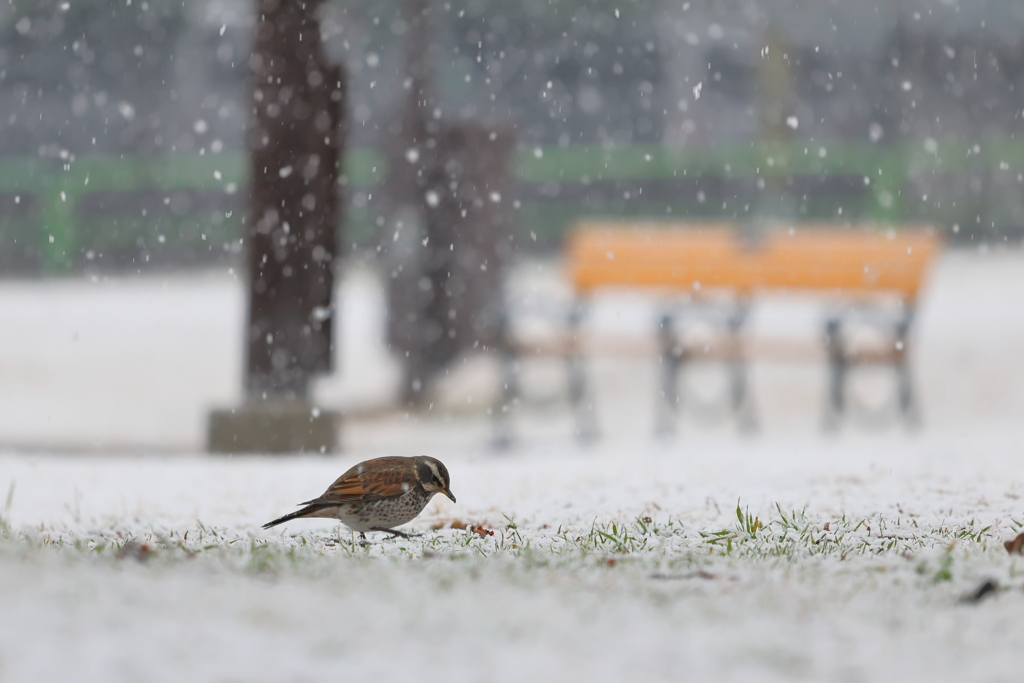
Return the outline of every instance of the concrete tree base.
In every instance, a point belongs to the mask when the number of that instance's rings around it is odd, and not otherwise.
[[[208,427],[208,451],[214,453],[333,453],[339,451],[339,436],[340,414],[336,411],[318,409],[304,402],[296,401],[260,401],[248,403],[236,409],[216,409],[210,412]]]

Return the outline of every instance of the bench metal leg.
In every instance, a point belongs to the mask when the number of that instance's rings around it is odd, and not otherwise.
[[[920,416],[914,394],[912,377],[908,361],[908,334],[914,311],[911,307],[896,327],[896,359],[894,363],[894,369],[896,376],[898,399],[900,415],[909,429],[917,429],[920,425]]]
[[[519,359],[514,353],[501,353],[501,378],[502,386],[498,403],[493,409],[494,441],[494,447],[498,449],[506,449],[512,446],[515,439],[512,421],[512,412],[519,399],[518,377],[520,369]]]
[[[749,391],[749,368],[747,360],[743,355],[742,340],[742,331],[746,321],[749,310],[749,302],[742,301],[728,321],[729,342],[732,346],[734,355],[729,362],[730,392],[731,406],[737,421],[738,430],[742,433],[749,434],[756,432],[758,427],[753,401]]]
[[[845,388],[848,371],[848,365],[842,337],[842,328],[841,321],[837,316],[828,320],[826,324],[826,343],[829,366],[829,387],[823,426],[825,431],[833,432],[838,430],[845,410]]]
[[[660,320],[659,335],[661,378],[661,395],[656,403],[656,415],[655,434],[659,437],[672,437],[676,431],[676,415],[678,411],[680,399],[679,384],[679,373],[682,362],[682,355],[676,347],[676,342],[673,330],[673,317],[665,314]]]
[[[741,433],[748,434],[757,433],[758,425],[752,399],[749,393],[748,371],[747,362],[743,359],[729,361],[731,403],[734,414],[736,416],[738,429]]]
[[[913,385],[910,370],[905,358],[896,363],[895,367],[900,415],[908,428],[915,429],[920,426],[920,417],[913,390]]]
[[[519,385],[520,359],[511,341],[507,318],[503,318],[500,324],[498,347],[501,388],[496,405],[492,407],[492,420],[494,433],[493,440],[493,446],[497,449],[508,449],[513,443],[514,439],[511,416],[512,409],[519,399]]]
[[[919,426],[919,416],[908,359],[908,333],[913,317],[913,309],[909,308],[901,319],[886,331],[891,331],[894,347],[880,358],[866,359],[851,358],[843,338],[843,321],[840,315],[827,319],[825,333],[829,367],[829,385],[824,424],[826,431],[836,431],[849,411],[847,389],[850,373],[862,363],[883,363],[892,369],[894,377],[894,389],[897,413],[894,417],[902,420],[907,427],[912,428]]]
[[[583,303],[578,302],[574,307],[569,317],[570,347],[567,353],[567,366],[569,397],[576,421],[577,438],[583,443],[590,443],[597,438],[597,428],[593,401],[588,387],[586,362],[579,341],[579,335],[584,309]]]
[[[730,355],[723,361],[723,368],[729,378],[726,398],[729,412],[736,420],[738,430],[742,433],[754,433],[757,429],[756,413],[749,389],[749,373],[747,359],[743,356],[742,341],[742,332],[749,309],[747,302],[741,302],[726,322],[725,333]],[[680,346],[676,337],[673,315],[665,315],[660,319],[659,338],[661,375],[660,399],[657,403],[655,431],[657,436],[666,437],[674,435],[676,431],[677,416],[682,410],[681,374],[688,359],[688,351]]]

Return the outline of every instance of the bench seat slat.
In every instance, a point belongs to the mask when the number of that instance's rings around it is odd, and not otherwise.
[[[940,242],[931,229],[905,230],[895,234],[858,230],[801,230],[792,234],[783,230],[768,230],[754,243],[745,242],[735,231],[719,229],[684,230],[638,226],[613,229],[599,225],[583,225],[572,235],[568,248],[570,278],[580,293],[604,286],[655,287],[692,291],[714,288],[728,289],[744,295],[759,289],[835,290],[855,293],[892,291],[909,300],[915,299]]]

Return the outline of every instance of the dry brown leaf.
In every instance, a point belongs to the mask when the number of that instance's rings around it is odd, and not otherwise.
[[[447,521],[439,521],[433,524],[431,528],[434,530],[449,529],[466,529],[468,524],[458,519]]]
[[[144,562],[149,559],[151,555],[155,552],[149,545],[140,543],[133,541],[128,541],[116,554],[117,559],[133,559],[140,562]]]
[[[488,536],[494,536],[494,531],[487,529],[481,525],[477,525],[470,527],[470,531],[478,535],[482,538],[486,538]]]
[[[1015,539],[1004,542],[1004,546],[1008,553],[1022,553],[1022,547],[1024,547],[1024,533],[1020,533]]]

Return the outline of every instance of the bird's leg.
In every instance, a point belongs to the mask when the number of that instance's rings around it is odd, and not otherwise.
[[[379,527],[375,527],[370,530],[374,531],[378,531],[387,533],[406,539],[412,538],[412,536],[403,532],[392,529],[390,529]]]
[[[363,532],[359,532],[360,540],[361,540],[365,541],[366,539],[365,533]]]

